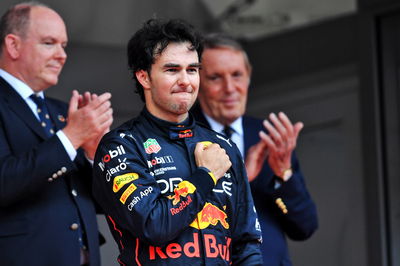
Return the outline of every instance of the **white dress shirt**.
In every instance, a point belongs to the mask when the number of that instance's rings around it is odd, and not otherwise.
[[[239,117],[239,118],[229,125],[233,130],[232,134],[231,139],[237,146],[243,158],[244,158],[244,138],[242,122],[242,117]],[[209,116],[204,113],[203,113],[205,117],[210,125],[211,129],[219,133],[224,134],[224,125],[218,122]]]

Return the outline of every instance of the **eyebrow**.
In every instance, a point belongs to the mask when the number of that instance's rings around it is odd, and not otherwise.
[[[166,63],[164,66],[164,68],[176,68],[181,67],[181,65],[173,63]],[[199,63],[193,63],[188,65],[190,66],[188,67],[192,67],[199,68],[201,67],[201,64]]]
[[[41,37],[41,41],[47,41],[49,40],[53,42],[58,42],[59,40],[59,39],[49,35],[50,36],[45,36]],[[66,41],[61,42],[62,44],[66,44],[68,43],[68,39],[64,40]]]

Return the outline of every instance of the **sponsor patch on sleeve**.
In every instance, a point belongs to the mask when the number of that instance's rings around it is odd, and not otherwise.
[[[135,191],[137,187],[132,183],[129,187],[125,190],[120,198],[120,203],[121,201],[124,205],[126,201],[129,196]]]
[[[130,182],[139,178],[139,175],[136,173],[129,173],[121,175],[115,177],[113,183],[113,192],[115,193],[119,191],[123,186]]]

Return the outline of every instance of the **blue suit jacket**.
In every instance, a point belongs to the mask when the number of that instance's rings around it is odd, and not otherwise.
[[[99,237],[97,225],[95,208],[92,202],[90,190],[91,176],[91,166],[86,161],[82,153],[78,152],[77,157],[73,163],[56,135],[47,139],[37,119],[24,101],[10,86],[7,82],[0,78],[0,265],[19,266],[25,265],[36,266],[71,266],[80,265],[80,247],[78,239],[78,229],[84,229],[87,236],[91,265],[100,265],[99,248]],[[48,109],[57,129],[64,128],[67,108],[66,104],[54,99],[47,99]],[[84,224],[77,229],[72,225],[79,222],[79,213]]]
[[[303,176],[300,170],[299,163],[295,155],[293,155],[292,162],[293,176],[286,182],[282,183],[278,189],[275,189],[275,185],[278,180],[266,162],[260,174],[250,184],[254,201],[262,229],[263,241],[261,248],[263,255],[264,265],[273,266],[287,266],[292,265],[291,263],[285,235],[294,240],[304,240],[310,237],[318,226],[316,207],[309,194],[306,187]],[[243,120],[244,138],[245,154],[247,154],[248,149],[259,141],[258,131],[264,130],[262,120],[244,116]],[[191,111],[194,115],[197,121],[209,125],[197,104]],[[280,198],[288,211],[285,215],[283,211],[276,202]]]

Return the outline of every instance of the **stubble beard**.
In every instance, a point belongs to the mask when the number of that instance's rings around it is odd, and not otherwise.
[[[180,104],[175,103],[171,103],[170,105],[169,103],[169,108],[172,112],[180,115],[183,114],[187,113],[190,109],[193,104],[183,103],[178,103]]]

